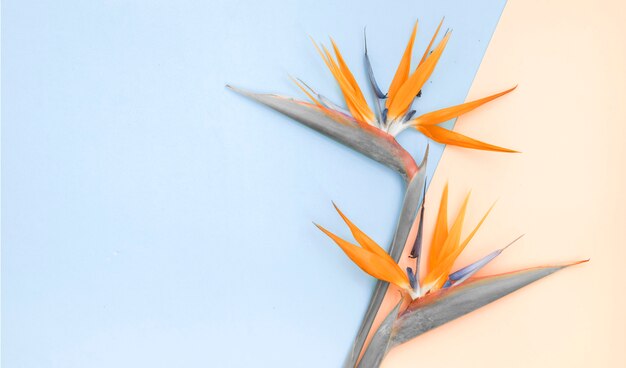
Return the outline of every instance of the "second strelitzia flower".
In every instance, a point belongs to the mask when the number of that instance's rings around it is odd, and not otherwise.
[[[360,360],[356,357],[353,362],[360,367],[377,367],[390,349],[438,326],[466,314],[565,267],[579,262],[553,266],[544,266],[478,278],[474,275],[521,237],[469,264],[452,271],[458,258],[482,225],[493,207],[489,208],[467,236],[462,237],[464,222],[470,196],[468,194],[452,224],[448,225],[448,185],[443,191],[427,260],[422,260],[422,250],[423,228],[425,207],[423,200],[417,225],[418,226],[409,257],[414,260],[416,266],[403,269],[387,252],[361,230],[333,203],[337,211],[348,227],[358,246],[343,239],[319,225],[315,225],[333,240],[354,263],[371,276],[394,285],[403,293],[403,297],[378,328]],[[420,277],[420,265],[427,267],[422,280]]]
[[[448,186],[446,185],[442,196],[433,237],[427,262],[427,271],[422,281],[420,277],[424,206],[421,207],[417,234],[409,257],[415,259],[415,268],[408,267],[404,270],[373,240],[348,219],[346,215],[333,203],[337,211],[349,228],[352,235],[360,247],[341,238],[319,225],[315,225],[333,240],[355,264],[371,276],[395,285],[414,300],[432,291],[460,285],[502,252],[504,248],[496,250],[483,258],[454,272],[452,269],[458,257],[472,239],[487,217],[492,208],[487,211],[479,222],[466,237],[462,239],[463,224],[470,196],[466,197],[452,226],[448,227]]]

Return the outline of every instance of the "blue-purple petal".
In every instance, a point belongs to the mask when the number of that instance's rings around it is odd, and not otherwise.
[[[369,81],[376,95],[380,99],[384,99],[388,96],[382,92],[376,81],[371,63],[368,55],[367,42],[366,36],[364,31],[365,57],[364,55],[366,69]]]
[[[327,108],[341,113],[346,115],[351,116],[350,112],[333,102],[325,96],[318,94],[317,96],[319,100],[319,102]]]
[[[477,261],[467,266],[460,269],[449,275],[449,281],[455,286],[466,280],[477,272],[499,255],[507,248],[521,238],[524,235],[521,235],[506,246],[500,249],[494,251]]]
[[[387,122],[387,118],[388,110],[386,107],[382,112],[381,118],[382,122],[382,123],[386,123]]]
[[[502,249],[494,251],[489,254],[481,259],[469,265],[464,267],[453,273],[449,275],[449,280],[454,281],[455,282],[468,277],[475,273],[487,264],[501,253]]]
[[[409,280],[411,288],[414,289],[416,288],[417,282],[416,275],[412,269],[411,267],[407,267],[406,270]]]
[[[415,115],[416,111],[417,110],[411,110],[404,116],[403,121],[403,122],[407,122],[408,121]]]

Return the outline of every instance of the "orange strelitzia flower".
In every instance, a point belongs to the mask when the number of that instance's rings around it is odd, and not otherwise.
[[[375,127],[394,137],[406,129],[412,127],[436,142],[468,148],[505,152],[517,152],[512,150],[482,142],[438,126],[440,124],[469,112],[482,105],[512,91],[514,87],[484,98],[431,112],[414,118],[415,111],[410,108],[433,72],[451,36],[451,32],[446,32],[440,42],[433,48],[436,39],[442,24],[442,20],[413,72],[411,72],[411,61],[414,43],[417,31],[417,21],[413,28],[410,38],[387,93],[383,93],[375,80],[365,45],[365,59],[369,80],[377,98],[374,111],[368,104],[360,87],[342,55],[336,43],[331,39],[334,55],[323,45],[315,47],[340,87],[347,109],[344,109],[316,92],[301,80],[295,80],[296,84],[303,90],[316,106],[320,108],[332,118],[337,121],[347,117],[358,123]]]
[[[314,224],[335,242],[354,263],[367,273],[378,279],[386,281],[397,286],[411,294],[413,289],[407,274],[396,263],[382,248],[348,219],[335,204],[335,208],[349,228],[353,236],[360,247],[344,240],[317,224]]]
[[[410,267],[404,270],[375,242],[350,221],[335,205],[337,211],[349,228],[354,238],[360,247],[342,239],[319,225],[315,225],[332,239],[346,254],[352,261],[364,271],[374,277],[396,285],[414,299],[433,291],[459,285],[473,275],[481,268],[502,252],[506,247],[495,251],[483,258],[459,270],[452,272],[456,260],[474,236],[487,217],[493,207],[489,209],[478,223],[466,237],[462,238],[463,225],[469,200],[469,194],[465,199],[451,227],[448,226],[448,186],[446,185],[442,195],[429,255],[426,263],[427,267],[423,281],[420,282],[419,271],[421,243],[411,251],[411,257],[416,259],[415,271]],[[417,236],[416,243],[421,241],[421,226]]]

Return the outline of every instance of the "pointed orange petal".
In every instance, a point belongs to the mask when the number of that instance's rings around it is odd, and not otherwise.
[[[441,260],[440,267],[437,271],[438,274],[443,277],[443,281],[445,282],[453,267],[456,260],[460,255],[479,229],[486,219],[489,214],[493,208],[495,204],[495,202],[485,214],[469,235],[466,238],[462,243],[458,243],[456,247],[447,255],[445,259]],[[439,285],[440,288],[443,284]]]
[[[334,241],[354,263],[358,266],[365,272],[378,279],[392,283],[403,289],[409,289],[410,285],[408,277],[396,263],[390,262],[374,253],[345,241],[316,223],[316,226]]]
[[[441,261],[438,267],[434,272],[435,275],[437,275],[437,280],[432,283],[434,289],[441,288],[447,279],[457,258],[463,251],[467,245],[471,240],[484,222],[491,211],[495,205],[495,202],[485,214],[469,235],[466,238],[463,242],[457,245],[457,247],[448,254],[445,259],[441,260]]]
[[[342,56],[339,49],[333,39],[331,37],[331,43],[333,47],[338,64],[342,73],[346,79],[350,84],[356,96],[360,99],[364,101],[365,100],[362,92],[356,80],[353,75]]]
[[[442,25],[445,18],[446,17],[443,17],[438,26],[429,44],[425,50],[425,51],[418,65],[420,65],[424,62],[428,55],[428,54],[432,47],[440,29]]]
[[[495,205],[495,202],[488,210],[484,215],[482,218],[472,231],[466,238],[458,247],[458,251],[457,249],[458,254],[460,254],[471,240],[474,236],[485,220],[492,210]]]
[[[349,220],[337,206],[333,201],[333,205],[337,211],[349,228],[356,241],[365,249],[374,253],[382,257],[387,258],[393,262],[392,258],[388,255],[384,249],[382,248],[374,241]]]
[[[493,145],[473,139],[463,135],[440,127],[436,125],[419,125],[415,128],[429,138],[439,143],[462,147],[482,150],[491,151],[516,153],[517,151]]]
[[[364,121],[364,118],[357,107],[354,98],[352,86],[351,86],[330,54],[326,47],[322,46],[325,57],[329,64],[329,68],[338,83],[344,97],[347,106],[353,117],[360,121]]]
[[[448,184],[446,183],[441,197],[438,215],[436,222],[434,233],[431,244],[428,261],[428,270],[433,270],[436,265],[436,261],[439,257],[439,253],[444,242],[448,235],[447,209],[448,201]]]
[[[482,105],[508,93],[514,90],[518,86],[516,86],[507,90],[481,99],[442,109],[427,113],[416,118],[411,121],[410,124],[415,125],[433,125],[442,123],[471,111]]]
[[[351,87],[351,98],[366,122],[370,123],[370,122],[374,121],[374,114],[370,108],[357,82],[342,56],[339,49],[333,39],[331,37],[331,41],[339,69],[344,77]]]
[[[411,35],[409,41],[407,45],[404,53],[399,64],[394,77],[389,88],[388,95],[386,102],[386,107],[389,108],[391,102],[395,97],[396,93],[405,82],[409,76],[411,60],[412,50],[415,38],[418,25],[418,22],[416,21]]]
[[[348,109],[354,118],[360,121],[362,121],[363,118],[356,108],[352,102],[350,90],[351,88],[345,80],[338,67],[334,62],[328,51],[324,47],[324,52],[320,49],[316,42],[312,39],[311,39],[317,51],[323,60],[337,82],[341,90]]]
[[[418,66],[411,76],[407,80],[398,91],[394,99],[389,106],[388,114],[391,118],[395,118],[403,114],[408,108],[417,94],[422,88],[425,83],[430,77],[435,68],[452,32],[448,32],[436,48],[427,58],[422,64]]]
[[[469,202],[470,194],[468,194],[465,199],[454,222],[444,243],[441,250],[438,261],[440,262],[447,258],[458,246],[460,242],[463,227],[463,223],[465,218],[468,202]]]
[[[452,267],[456,259],[455,252],[458,247],[460,241],[464,219],[470,195],[468,194],[455,220],[445,241],[441,247],[438,258],[435,262],[433,269],[429,271],[424,280],[424,284],[429,288],[434,284],[439,285],[440,281],[443,277],[444,273],[447,278],[446,270]],[[436,289],[441,286],[435,286]]]
[[[337,54],[340,61],[336,61],[332,56],[326,47],[322,45],[322,51],[314,41],[314,45],[338,83],[344,97],[348,109],[354,118],[361,122],[371,124],[374,120],[374,115],[369,107],[353,77],[342,58],[340,53]],[[347,76],[344,72],[344,69],[348,74]]]

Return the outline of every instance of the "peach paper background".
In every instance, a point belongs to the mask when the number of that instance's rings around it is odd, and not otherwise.
[[[621,1],[533,1],[509,0],[468,97],[473,99],[519,83],[516,91],[476,113],[459,119],[456,130],[480,139],[522,151],[516,155],[485,153],[449,148],[444,153],[427,196],[427,202],[435,207],[446,180],[450,183],[451,203],[459,203],[467,191],[473,189],[467,224],[474,224],[494,200],[498,200],[495,209],[463,256],[462,263],[503,245],[523,232],[527,235],[485,270],[483,275],[533,266],[591,258],[590,262],[557,273],[486,307],[418,338],[392,351],[382,367],[626,367],[626,303],[623,268],[626,263],[626,100],[626,8]],[[432,229],[435,212],[430,210],[425,229]]]

